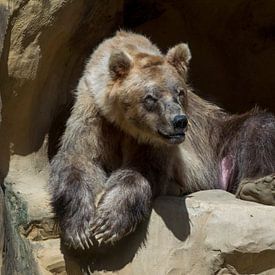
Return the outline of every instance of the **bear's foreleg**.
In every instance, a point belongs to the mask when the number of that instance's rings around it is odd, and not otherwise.
[[[143,220],[150,215],[151,210],[152,194],[150,183],[138,172],[130,169],[122,169],[113,173],[110,177],[107,182],[108,187],[105,193],[99,202],[96,212],[96,216],[92,231],[99,244],[111,242],[112,243],[119,240],[123,237],[134,231],[137,225]]]
[[[95,209],[94,202],[96,194],[99,193],[97,181],[103,181],[104,177],[102,171],[82,156],[78,156],[76,161],[73,156],[69,156],[65,153],[59,152],[52,163],[52,171],[50,180],[52,187],[52,204],[59,222],[62,239],[64,240],[65,244],[76,249],[80,248],[84,250],[89,248],[92,246],[92,242],[90,238],[90,229],[94,219]]]
[[[60,226],[62,238],[68,246],[85,249],[89,248],[92,244],[90,238],[90,228],[94,220],[95,210],[95,199],[98,193],[102,192],[104,183],[106,182],[107,176],[103,168],[102,159],[104,155],[103,147],[102,118],[99,116],[92,97],[79,94],[73,110],[71,116],[68,120],[66,130],[62,138],[61,146],[57,154],[53,159],[51,163],[51,170],[49,182],[51,191],[51,199],[52,205]]]

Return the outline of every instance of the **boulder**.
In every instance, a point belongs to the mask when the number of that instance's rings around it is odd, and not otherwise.
[[[150,219],[140,226],[137,231],[113,246],[96,247],[87,252],[71,250],[61,245],[49,203],[49,199],[45,183],[38,180],[26,186],[27,182],[18,185],[6,184],[7,228],[7,252],[5,264],[7,274],[80,274],[91,271],[95,274],[150,274],[154,275],[201,274],[274,274],[275,270],[275,237],[273,233],[275,226],[275,207],[244,201],[235,198],[232,194],[219,190],[201,191],[182,198],[170,197],[161,197],[156,199]]]

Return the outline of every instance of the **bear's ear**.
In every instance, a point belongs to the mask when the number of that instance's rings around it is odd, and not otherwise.
[[[183,43],[182,43],[175,46],[168,51],[166,56],[167,60],[171,65],[175,66],[178,70],[186,72],[187,71],[187,67],[189,64],[190,59],[191,61],[191,53],[189,48],[187,44]]]
[[[124,52],[120,50],[116,50],[112,52],[109,61],[109,69],[111,77],[115,80],[116,79],[121,78],[127,75],[130,70],[132,63],[130,57]]]

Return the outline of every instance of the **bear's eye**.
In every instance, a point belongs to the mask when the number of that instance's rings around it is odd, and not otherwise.
[[[157,102],[157,98],[154,96],[150,94],[148,95],[146,95],[145,100],[147,103],[153,103]]]
[[[185,89],[180,87],[179,86],[176,90],[177,95],[180,96],[184,96],[185,94]]]
[[[152,111],[158,99],[154,96],[150,94],[149,94],[145,96],[144,100],[145,106],[148,111]]]

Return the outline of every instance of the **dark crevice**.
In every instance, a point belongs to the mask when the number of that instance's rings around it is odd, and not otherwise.
[[[250,252],[246,252],[236,251],[230,254],[225,254],[223,253],[221,254],[224,261],[223,267],[226,267],[228,265],[233,266],[239,274],[258,274],[267,271],[271,269],[275,269],[275,251],[273,250],[266,250],[264,251],[252,253]]]
[[[146,22],[154,19],[158,17],[164,12],[164,8],[158,0],[158,2],[154,0],[129,0],[125,2],[124,15],[124,24],[127,28],[131,29],[136,27]]]

